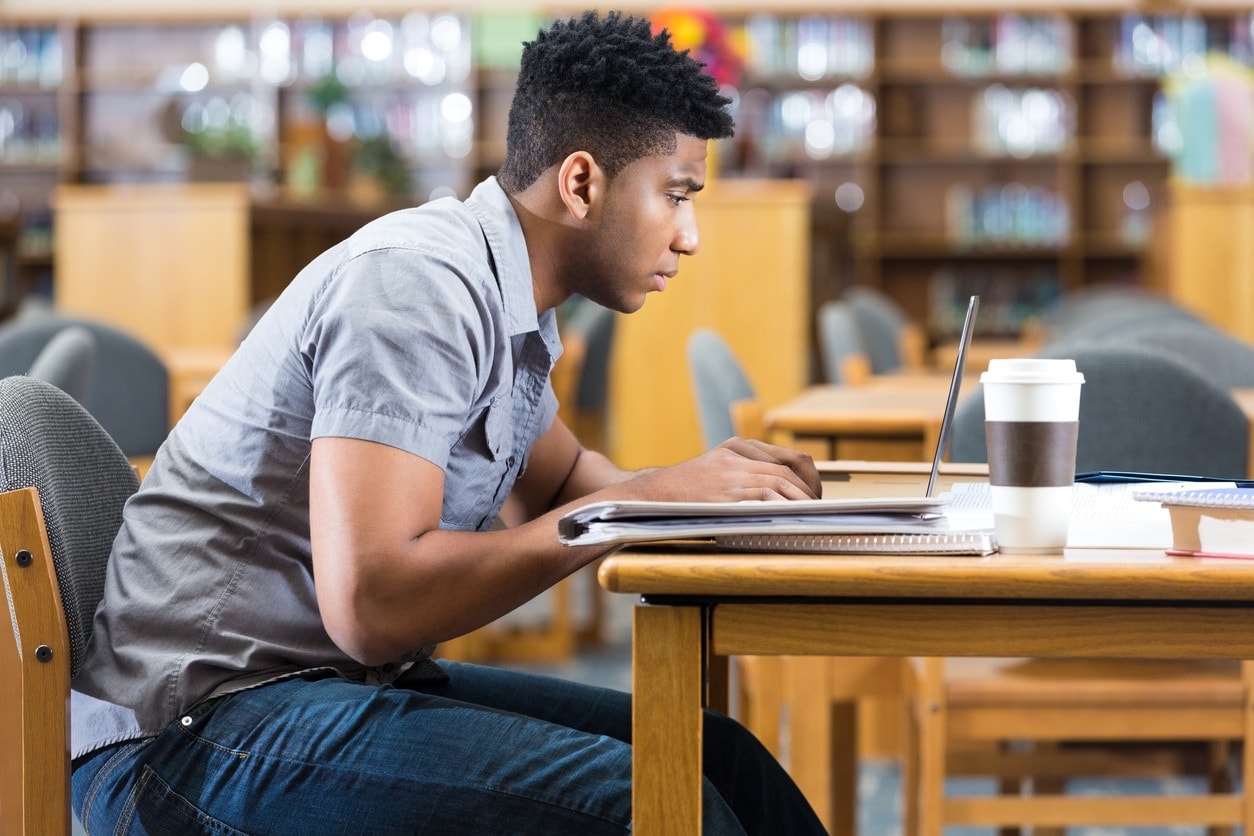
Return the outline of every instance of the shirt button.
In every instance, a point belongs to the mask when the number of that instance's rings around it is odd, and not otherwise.
[[[186,727],[191,725],[193,721],[190,716],[183,716],[180,721],[182,725]]]

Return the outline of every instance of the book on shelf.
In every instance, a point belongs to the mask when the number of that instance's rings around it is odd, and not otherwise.
[[[559,522],[559,540],[565,545],[612,545],[672,541],[702,541],[727,550],[876,554],[909,553],[986,554],[995,550],[990,520],[951,517],[946,512],[947,500],[943,498],[888,498],[749,502],[704,502],[686,503],[643,501],[591,503],[568,513]]]
[[[1229,557],[1254,559],[1254,487],[1233,486],[1163,490],[1155,489],[1138,490],[1133,493],[1136,499],[1161,503],[1169,511],[1173,543],[1168,553],[1201,557]]]

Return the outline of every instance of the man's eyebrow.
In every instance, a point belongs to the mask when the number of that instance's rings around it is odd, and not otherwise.
[[[692,192],[699,192],[703,190],[704,184],[698,182],[694,179],[689,177],[674,178],[669,185],[674,186],[680,186]]]

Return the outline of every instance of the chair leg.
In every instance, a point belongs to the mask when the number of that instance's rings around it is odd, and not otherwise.
[[[946,735],[946,710],[944,692],[944,660],[933,658],[922,659],[923,673],[916,709],[919,725],[918,744],[919,748],[918,811],[918,836],[942,836],[944,826]]]
[[[1231,771],[1234,757],[1233,748],[1229,741],[1214,741],[1207,746],[1208,762],[1208,788],[1211,794],[1224,794],[1234,792],[1234,787],[1231,778]],[[1233,836],[1233,829],[1227,826],[1218,825],[1207,828],[1207,836]]]
[[[783,662],[786,685],[785,699],[788,706],[788,769],[795,782],[809,801],[818,817],[833,834],[849,836],[853,828],[842,819],[852,811],[833,804],[833,786],[839,775],[848,774],[841,764],[850,754],[848,747],[834,748],[845,740],[838,727],[848,720],[846,716],[839,716],[826,686],[828,660],[816,657],[784,657]]]
[[[904,706],[906,729],[905,751],[901,769],[901,788],[903,807],[903,835],[914,836],[919,833],[919,792],[920,778],[919,771],[921,730],[915,700],[906,700]]]
[[[737,657],[741,723],[779,760],[782,756],[782,743],[780,729],[780,714],[784,701],[784,661],[782,657],[762,656]]]

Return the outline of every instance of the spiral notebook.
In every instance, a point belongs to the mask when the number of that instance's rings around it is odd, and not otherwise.
[[[997,551],[993,532],[982,529],[900,533],[827,535],[819,534],[787,535],[760,534],[721,536],[715,538],[716,545],[722,549],[740,551],[841,554],[913,554],[984,555]]]

